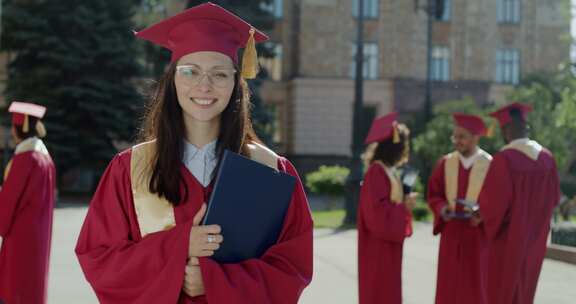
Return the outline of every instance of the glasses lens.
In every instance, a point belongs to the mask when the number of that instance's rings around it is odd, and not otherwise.
[[[212,70],[204,73],[201,69],[191,66],[177,66],[177,72],[179,76],[180,74],[182,80],[187,82],[190,85],[195,86],[199,84],[202,80],[205,74],[210,83],[215,86],[220,87],[225,87],[233,83],[235,70]]]

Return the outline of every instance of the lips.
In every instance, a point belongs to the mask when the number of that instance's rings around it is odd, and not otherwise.
[[[192,102],[193,102],[198,105],[203,106],[209,106],[216,102],[216,99],[202,98],[190,98]]]

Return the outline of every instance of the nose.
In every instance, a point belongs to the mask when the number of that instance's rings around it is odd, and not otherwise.
[[[208,76],[207,75],[203,75],[196,87],[196,91],[197,90],[201,92],[208,92],[212,90],[212,84]]]

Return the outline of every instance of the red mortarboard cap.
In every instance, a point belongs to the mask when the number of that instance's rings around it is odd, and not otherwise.
[[[46,107],[39,105],[31,103],[21,102],[15,101],[11,103],[11,104],[8,110],[11,113],[13,113],[12,120],[12,124],[17,126],[21,126],[25,124],[26,116],[29,115],[35,117],[39,119],[43,118],[46,112]]]
[[[388,139],[395,135],[395,129],[397,122],[397,111],[389,114],[382,116],[374,120],[371,127],[367,137],[364,144],[368,144],[376,142],[380,142]]]
[[[474,115],[459,113],[454,113],[453,118],[456,125],[463,128],[467,130],[474,135],[483,136],[487,135],[487,128],[484,122],[481,117]]]
[[[499,121],[500,127],[502,127],[509,123],[512,119],[510,115],[511,111],[515,110],[519,112],[523,121],[527,121],[527,114],[534,109],[529,105],[524,104],[516,102],[505,106],[504,106],[489,115]]]
[[[144,39],[168,49],[172,52],[171,62],[173,62],[190,53],[202,51],[212,51],[221,53],[230,57],[234,63],[238,64],[237,50],[245,46],[249,49],[254,42],[261,42],[269,39],[265,34],[255,29],[242,19],[218,5],[208,2],[188,9],[181,13],[157,23],[139,32],[135,33],[137,37]],[[253,30],[253,40],[249,41],[251,37],[251,30]]]

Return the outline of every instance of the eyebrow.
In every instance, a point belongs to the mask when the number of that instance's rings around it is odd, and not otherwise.
[[[216,65],[209,68],[212,69],[234,69],[234,67],[231,67],[223,65]],[[202,67],[200,65],[192,63],[184,63],[177,66],[193,66],[202,69]]]

